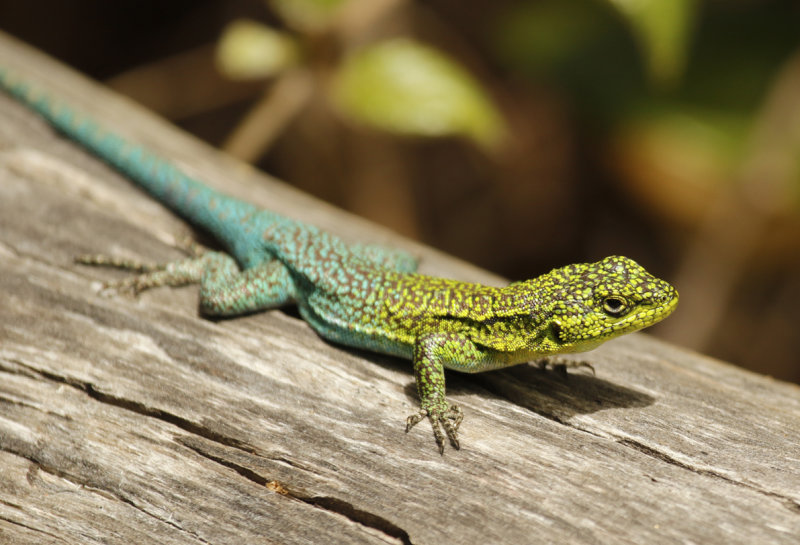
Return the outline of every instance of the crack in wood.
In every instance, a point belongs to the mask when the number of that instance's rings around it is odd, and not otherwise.
[[[10,519],[6,517],[0,516],[0,521],[4,521],[8,523],[28,530],[34,533],[44,535],[49,537],[60,542],[66,543],[70,543],[69,541],[57,535],[39,528],[36,528],[26,524]]]
[[[765,490],[744,482],[738,481],[721,473],[708,469],[701,469],[680,461],[652,447],[628,438],[616,440],[618,444],[632,448],[646,455],[676,467],[690,471],[697,474],[718,479],[730,484],[742,487],[778,500],[791,511],[800,514],[800,505],[790,498],[771,491]]]
[[[197,534],[139,506],[130,499],[109,489],[99,487],[85,480],[77,479],[69,473],[50,466],[30,453],[15,450],[5,449],[4,450],[27,460],[32,464],[27,476],[28,482],[33,486],[35,473],[40,471],[56,477],[88,491],[92,492],[108,499],[118,501],[125,504],[151,518],[189,535],[203,543],[210,543]],[[63,540],[58,536],[49,533],[11,520],[0,517],[0,520],[6,520],[11,523]],[[3,501],[2,503],[16,507],[15,505]]]
[[[251,445],[214,431],[202,425],[161,409],[154,408],[132,400],[121,398],[99,391],[90,383],[85,383],[82,388],[89,396],[98,401],[169,423],[183,430],[214,442],[252,454],[257,451]]]
[[[179,532],[187,534],[198,540],[199,542],[209,544],[210,542],[204,539],[195,532],[189,530],[173,522],[147,510],[141,507],[126,497],[109,491],[108,493],[113,495],[113,497],[132,508],[157,521],[173,528]]]
[[[351,503],[341,499],[329,496],[317,496],[303,493],[293,489],[278,481],[269,479],[257,472],[227,459],[212,454],[193,445],[182,443],[188,448],[207,459],[233,470],[245,478],[261,486],[266,487],[280,495],[343,516],[353,522],[381,532],[390,537],[398,539],[405,545],[413,545],[408,532],[379,515],[357,508]]]
[[[12,362],[31,373],[36,377],[40,377],[60,384],[64,384],[83,392],[96,401],[107,404],[145,416],[155,418],[173,425],[183,430],[223,445],[241,450],[251,454],[255,454],[255,448],[243,442],[216,432],[189,420],[164,410],[151,407],[139,402],[111,395],[98,390],[91,382],[82,381],[32,367],[19,360],[12,360]],[[29,376],[18,370],[12,369],[8,372]]]
[[[340,499],[328,496],[323,496],[303,497],[295,495],[300,500],[310,504],[321,508],[344,516],[350,520],[363,525],[380,531],[392,537],[399,539],[405,545],[412,545],[408,532],[397,526],[386,519],[370,512],[358,509],[350,503]]]

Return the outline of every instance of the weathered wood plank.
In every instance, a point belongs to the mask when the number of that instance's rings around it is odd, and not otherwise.
[[[463,450],[439,456],[426,427],[405,435],[403,418],[417,406],[408,362],[345,349],[325,343],[291,313],[277,311],[212,323],[196,316],[196,289],[155,290],[136,299],[98,294],[98,281],[118,277],[118,273],[73,265],[71,256],[88,252],[112,252],[151,261],[179,256],[168,244],[183,224],[108,168],[56,134],[30,112],[0,94],[0,382],[0,543],[537,543],[796,543],[800,524],[800,389],[635,334],[588,354],[599,376],[577,374],[566,380],[528,365],[472,377],[449,374],[449,394],[464,407]],[[393,237],[239,165],[5,37],[0,40],[0,65],[11,65],[133,139],[155,147],[219,188],[352,238],[389,240]],[[404,241],[394,241],[423,255],[425,271],[469,279],[496,280],[480,271]]]

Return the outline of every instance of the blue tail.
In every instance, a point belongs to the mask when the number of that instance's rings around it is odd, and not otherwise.
[[[205,229],[213,235],[236,256],[236,245],[244,239],[236,226],[246,224],[245,219],[259,210],[255,206],[220,193],[186,175],[166,160],[140,146],[127,142],[120,136],[102,128],[88,117],[31,86],[18,80],[6,70],[0,68],[0,88],[34,110],[60,131],[130,178],[159,201],[195,226]]]

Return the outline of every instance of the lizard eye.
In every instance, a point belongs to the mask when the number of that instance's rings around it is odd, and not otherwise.
[[[623,315],[626,312],[628,307],[627,302],[623,298],[616,296],[611,296],[603,299],[603,308],[608,315],[617,316]]]

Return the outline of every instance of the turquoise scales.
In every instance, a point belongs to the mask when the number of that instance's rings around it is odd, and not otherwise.
[[[228,316],[295,303],[310,326],[324,338],[343,344],[412,359],[421,406],[420,411],[407,418],[407,431],[427,416],[440,451],[444,452],[444,431],[454,447],[459,448],[457,431],[462,419],[462,409],[446,400],[444,368],[473,373],[509,366],[550,355],[587,350],[617,336],[652,325],[669,315],[677,304],[678,294],[671,285],[654,277],[629,258],[613,256],[594,263],[568,265],[533,279],[497,288],[416,274],[416,261],[402,252],[369,245],[349,245],[330,233],[224,195],[191,178],[164,159],[105,130],[85,116],[0,70],[0,85],[67,135],[131,178],[136,183],[196,227],[206,230],[217,239],[226,252],[209,251],[165,265],[148,266],[102,257],[83,258],[85,263],[138,268],[142,273],[118,285],[140,291],[155,286],[200,283],[200,310],[207,315]]]

